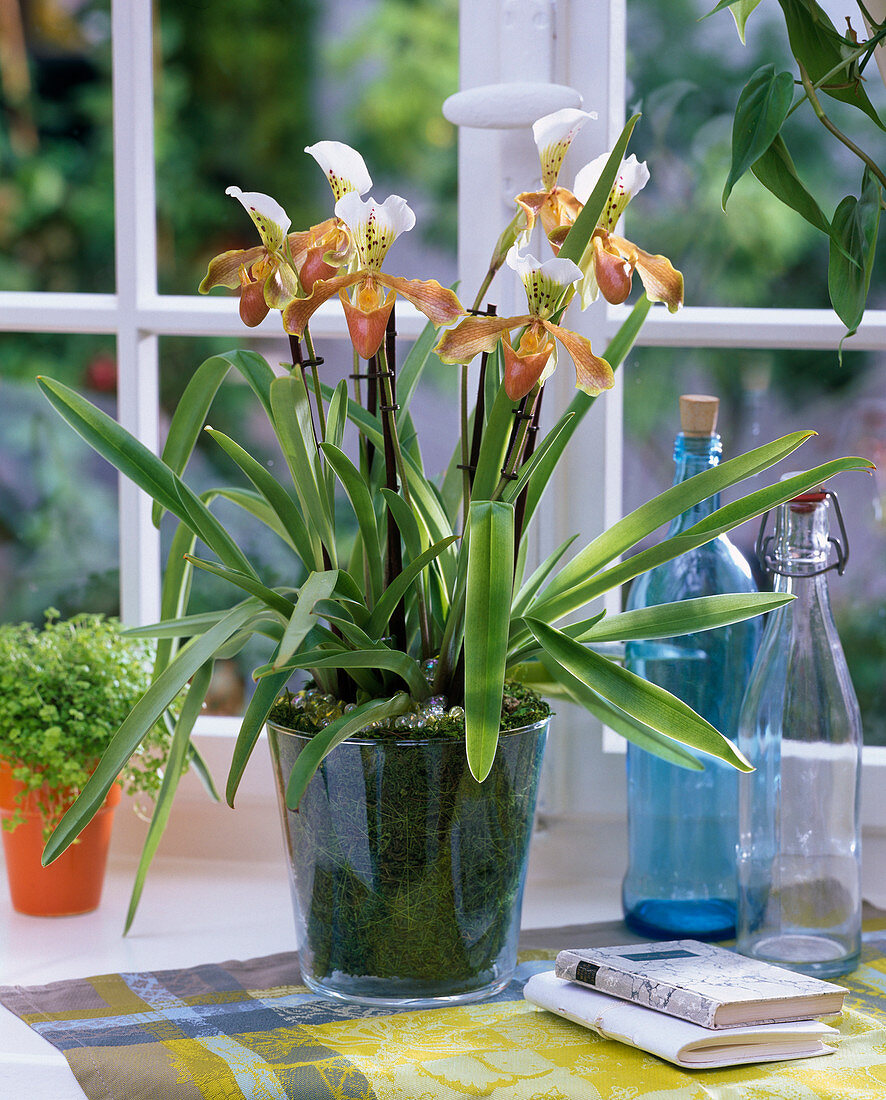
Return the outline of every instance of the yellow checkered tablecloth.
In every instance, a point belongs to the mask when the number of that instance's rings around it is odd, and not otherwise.
[[[843,981],[851,990],[841,1022],[838,1052],[823,1058],[688,1072],[531,1006],[522,999],[522,985],[531,974],[550,967],[557,948],[544,946],[523,953],[516,976],[505,991],[485,1003],[432,1010],[395,1012],[331,1003],[301,986],[294,954],[153,973],[105,975],[35,987],[0,987],[0,1001],[64,1053],[88,1100],[290,1100],[461,1100],[492,1095],[513,1100],[735,1100],[881,1100],[886,1094],[886,921],[867,921],[861,966]],[[575,930],[563,931],[557,946],[574,945]],[[614,924],[608,942],[620,942]]]

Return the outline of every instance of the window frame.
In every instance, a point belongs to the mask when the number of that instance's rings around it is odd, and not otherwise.
[[[116,289],[114,294],[0,292],[0,332],[102,333],[116,337],[118,368],[118,415],[121,424],[157,453],[159,437],[158,343],[162,335],[244,337],[234,298],[160,295],[157,289],[157,233],[154,173],[153,90],[154,45],[153,5],[142,0],[111,0]],[[532,82],[574,86],[601,120],[578,140],[587,159],[612,146],[625,118],[626,0],[473,0],[460,8],[461,88],[512,81],[515,73]],[[587,540],[621,515],[622,394],[620,381],[590,413],[547,504],[534,552],[541,556],[575,532],[576,516],[597,518],[581,533]],[[508,219],[515,167],[530,178],[538,174],[534,148],[523,133],[462,130],[459,137],[459,267],[463,286],[477,285],[486,269],[491,234]],[[656,308],[637,340],[640,346],[836,349],[845,330],[830,310],[728,309],[689,306],[672,316]],[[563,707],[565,732],[558,734],[550,778],[551,811],[621,813],[625,802],[613,769],[621,764],[602,755],[599,727],[583,712]],[[159,531],[152,524],[149,498],[123,477],[119,479],[121,614],[125,623],[147,623],[159,617],[161,562]],[[600,348],[615,333],[627,310],[600,303],[571,321]],[[886,748],[867,747],[863,782],[872,792],[865,804],[865,822],[886,828],[886,804],[873,795],[873,786],[886,775]],[[870,310],[846,348],[886,351],[886,311]],[[336,304],[329,303],[316,314],[311,327],[319,338],[346,338],[345,324]],[[573,382],[565,369],[552,378],[546,416],[551,417],[570,400]],[[397,317],[406,338],[419,334],[425,319],[404,304]],[[236,719],[204,719],[197,732],[224,737],[236,728]],[[279,339],[279,325],[270,317],[250,333],[257,340]],[[600,471],[596,479],[584,476],[587,468]]]

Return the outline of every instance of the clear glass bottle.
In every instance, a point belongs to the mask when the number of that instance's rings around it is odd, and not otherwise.
[[[842,543],[828,536],[828,500],[832,493],[806,493],[778,509],[774,538],[765,541],[764,561],[775,577],[775,590],[794,594],[796,599],[771,613],[742,710],[738,743],[757,770],[739,779],[739,900],[737,948],[741,952],[819,977],[833,977],[853,969],[859,957],[861,928],[859,789],[862,739],[858,704],[830,608],[826,572],[846,564],[845,531]],[[830,545],[837,547],[837,563],[828,565]]]
[[[626,923],[639,934],[668,937],[725,938],[734,933],[736,898],[735,851],[737,835],[737,772],[726,764],[699,754],[705,771],[682,769],[630,744],[627,749],[629,862],[621,893]],[[761,624],[757,619],[677,638],[627,643],[626,667],[675,694],[730,738],[736,735],[740,706],[760,638]],[[651,571],[633,584],[627,606],[631,609],[718,593],[757,591],[748,562],[725,535]],[[688,395],[681,398],[681,431],[675,441],[675,484],[720,463],[721,446],[715,427],[717,398]],[[717,494],[679,516],[670,526],[670,536],[685,530],[720,506]]]

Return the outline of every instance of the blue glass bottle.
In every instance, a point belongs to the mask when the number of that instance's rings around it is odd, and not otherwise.
[[[630,744],[627,749],[628,807],[628,867],[621,896],[627,925],[640,934],[663,937],[726,938],[734,933],[736,910],[737,772],[727,765],[699,753],[705,771],[684,770]],[[741,703],[759,642],[761,626],[758,618],[677,638],[627,643],[626,667],[676,695],[731,739],[736,736]],[[709,595],[757,590],[747,560],[724,535],[650,571],[634,583],[626,606],[632,609]],[[681,398],[681,430],[675,441],[675,485],[720,463],[721,443],[715,429],[717,399],[688,394]],[[717,494],[674,519],[668,532],[671,536],[687,529],[720,507]]]

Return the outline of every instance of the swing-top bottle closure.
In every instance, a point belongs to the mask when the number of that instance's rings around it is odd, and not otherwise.
[[[780,507],[781,514],[786,516],[787,510],[797,516],[808,515],[825,508],[819,537],[815,538],[816,532],[812,530],[813,543],[807,555],[801,558],[794,555],[789,556],[779,552],[788,540],[782,527],[777,526],[778,535],[764,535],[770,511],[763,515],[755,547],[758,560],[768,573],[789,577],[813,577],[835,569],[840,576],[844,573],[849,555],[848,538],[837,496],[831,491],[820,488],[799,495]],[[840,539],[828,535],[826,510],[828,502],[832,502],[840,533]],[[828,563],[831,547],[834,551],[837,560]],[[808,566],[820,561],[820,567],[812,568]],[[802,561],[803,568],[791,568],[793,563],[799,566]]]

